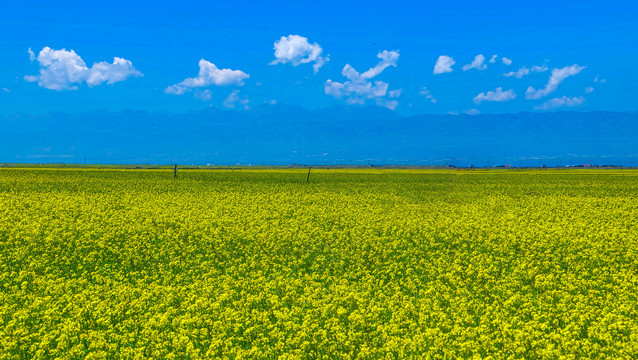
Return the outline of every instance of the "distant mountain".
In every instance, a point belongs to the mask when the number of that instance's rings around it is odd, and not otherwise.
[[[53,113],[37,116],[22,114],[0,118],[0,162],[83,162],[86,156],[89,163],[109,163],[256,164],[404,164],[478,166],[508,164],[519,166],[582,164],[613,164],[638,167],[638,113],[594,112],[567,112],[467,115],[423,115],[404,117],[386,108],[346,106],[315,110],[280,104],[267,104],[245,111],[238,111],[213,108],[177,114],[163,112],[125,111],[118,112],[98,111],[83,114]]]

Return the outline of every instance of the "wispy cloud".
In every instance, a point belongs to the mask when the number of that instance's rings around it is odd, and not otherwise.
[[[535,110],[551,110],[562,107],[572,107],[580,105],[585,102],[585,98],[581,96],[579,97],[570,97],[564,96],[560,98],[555,98],[551,99],[540,105],[534,107]]]
[[[144,75],[136,69],[130,61],[122,58],[115,57],[113,63],[103,62],[95,63],[89,68],[79,55],[73,50],[67,51],[66,49],[56,50],[46,47],[40,51],[37,58],[30,48],[28,52],[32,61],[37,59],[40,67],[39,75],[28,75],[23,78],[29,82],[37,82],[39,86],[44,88],[58,91],[67,90],[76,90],[80,84],[85,84],[91,87],[97,86],[104,83],[111,84],[122,81],[132,77],[139,77]]]
[[[388,97],[392,98],[396,98],[400,97],[403,92],[403,89],[395,89],[397,90],[392,90],[388,91]]]
[[[347,104],[364,104],[366,100],[373,99],[380,106],[384,106],[393,109],[398,105],[398,101],[387,99],[400,96],[401,90],[394,90],[388,91],[389,84],[382,81],[374,81],[374,85],[370,80],[381,73],[382,71],[391,66],[396,68],[399,55],[398,51],[390,51],[384,50],[376,56],[381,59],[375,66],[364,72],[360,73],[347,63],[344,67],[341,74],[349,80],[342,83],[330,80],[325,83],[324,89],[325,93],[339,99],[345,98]]]
[[[558,69],[558,68],[553,69],[550,77],[548,82],[544,88],[537,90],[530,86],[526,92],[526,99],[538,99],[546,96],[556,90],[560,83],[570,76],[576,75],[581,71],[587,67],[575,64],[573,65]]]
[[[199,62],[199,68],[200,68],[198,76],[193,78],[188,78],[177,84],[168,87],[163,91],[168,94],[181,95],[195,88],[199,88],[211,86],[228,86],[230,85],[243,86],[245,79],[249,78],[249,74],[239,70],[224,69],[220,69],[214,64],[206,60],[202,59]]]
[[[225,100],[224,99],[223,105],[228,108],[235,108],[236,104],[238,104],[243,105],[245,109],[246,109],[250,108],[248,106],[249,102],[248,98],[244,97],[243,98],[239,96],[239,90],[234,90],[229,94]]]
[[[470,64],[465,65],[462,67],[463,71],[466,71],[474,68],[480,71],[487,69],[487,64],[483,63],[485,62],[485,58],[482,54],[478,54],[475,58]]]
[[[204,101],[208,101],[212,100],[212,92],[208,89],[204,89],[206,90],[197,91],[196,90],[194,95],[196,99],[197,98]]]
[[[512,65],[512,60],[507,58],[504,55],[501,59],[501,62],[506,65]],[[489,62],[491,64],[495,64],[498,59],[498,55],[492,55]]]
[[[444,73],[451,72],[453,71],[452,66],[456,63],[453,59],[453,58],[445,55],[441,55],[437,60],[437,61],[434,67],[433,74],[440,74]]]
[[[502,102],[512,100],[516,98],[516,93],[511,89],[504,92],[501,87],[497,87],[494,91],[482,92],[473,99],[474,103],[479,104],[484,101],[497,102]]]
[[[516,71],[512,71],[507,73],[504,73],[503,76],[508,77],[515,77],[519,79],[533,72],[544,72],[548,70],[547,66],[543,65],[541,66],[533,66],[530,68],[528,68],[524,66],[520,68]]]
[[[313,63],[314,74],[318,72],[319,68],[329,61],[329,56],[321,56],[323,50],[321,46],[316,43],[310,44],[307,38],[299,35],[290,35],[286,36],[283,36],[274,43],[275,57],[276,59],[269,63],[272,65],[289,63],[294,66],[307,63]]]
[[[419,95],[421,95],[425,97],[426,99],[430,100],[430,102],[434,104],[437,103],[437,99],[432,95],[429,89],[426,88],[428,87],[421,87],[419,93]]]
[[[454,110],[447,113],[449,115],[456,115],[463,114],[472,115],[476,115],[480,114],[480,111],[478,109],[473,108],[463,111]]]

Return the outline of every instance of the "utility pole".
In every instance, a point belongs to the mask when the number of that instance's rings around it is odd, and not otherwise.
[[[307,184],[309,181],[310,174],[311,168],[311,167],[308,168],[307,179]]]
[[[177,164],[175,164],[174,167],[174,179],[177,179]]]

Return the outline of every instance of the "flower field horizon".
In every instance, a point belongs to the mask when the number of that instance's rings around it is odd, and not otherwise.
[[[538,358],[637,358],[638,348],[638,169],[551,169],[463,170],[313,169],[307,184],[305,169],[256,169],[180,170],[177,180],[169,169],[0,168],[0,359],[141,359],[280,358],[284,359],[465,358],[521,359]]]

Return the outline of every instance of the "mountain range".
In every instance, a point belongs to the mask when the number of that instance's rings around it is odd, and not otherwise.
[[[88,163],[141,164],[256,164],[277,165],[292,164],[323,165],[337,164],[490,166],[508,164],[515,166],[548,166],[585,164],[638,166],[638,113],[600,112],[523,112],[514,114],[442,115],[427,114],[405,117],[387,108],[346,106],[315,110],[280,104],[267,104],[245,111],[211,108],[183,113],[135,111],[100,111],[76,114],[57,112],[40,115],[17,114],[0,118],[2,133],[0,137],[0,162],[13,163],[84,163],[85,159]]]

